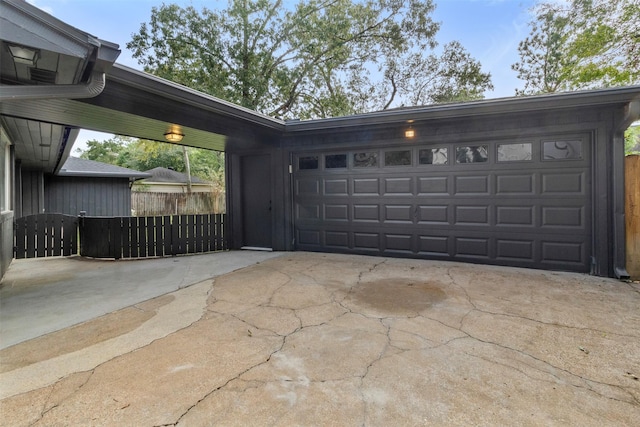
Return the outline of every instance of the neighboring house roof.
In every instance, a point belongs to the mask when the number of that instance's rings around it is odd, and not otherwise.
[[[186,174],[178,172],[177,171],[162,167],[157,167],[145,172],[151,177],[149,177],[140,182],[146,184],[151,183],[164,183],[183,184],[187,184],[188,180],[188,176]],[[197,177],[192,176],[191,179],[192,184],[204,184],[208,185],[211,184]]]
[[[60,170],[57,175],[60,176],[72,176],[95,177],[107,177],[124,178],[137,179],[148,178],[150,174],[118,166],[108,164],[91,160],[74,157],[69,157]]]

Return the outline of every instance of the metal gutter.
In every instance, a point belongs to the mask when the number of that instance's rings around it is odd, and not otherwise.
[[[4,85],[0,86],[0,101],[44,99],[56,99],[58,98],[71,99],[91,98],[101,94],[105,87],[105,73],[93,71],[87,83],[81,84],[53,85]]]

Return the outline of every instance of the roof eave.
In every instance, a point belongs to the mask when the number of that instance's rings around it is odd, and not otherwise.
[[[148,92],[158,94],[164,97],[188,104],[215,114],[240,119],[263,128],[279,131],[285,131],[285,121],[271,117],[232,103],[198,91],[145,72],[141,71],[116,63],[108,74],[108,80],[114,80],[126,85],[138,88]]]
[[[500,98],[459,103],[442,104],[389,110],[342,117],[304,121],[291,121],[286,123],[286,132],[291,133],[314,130],[322,130],[353,127],[365,125],[379,125],[404,122],[423,121],[461,117],[471,117],[511,113],[591,106],[598,105],[625,104],[640,99],[640,86],[621,87],[584,91],[548,94],[524,97],[518,97]]]

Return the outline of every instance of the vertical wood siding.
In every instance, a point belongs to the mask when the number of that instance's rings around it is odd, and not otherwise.
[[[49,176],[45,183],[46,189],[45,206],[46,212],[53,212],[71,215],[79,215],[81,211],[85,211],[87,216],[131,216],[131,193],[128,179],[116,178],[70,177],[59,177]]]

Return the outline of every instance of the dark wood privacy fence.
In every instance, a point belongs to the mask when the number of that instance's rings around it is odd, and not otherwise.
[[[78,253],[78,229],[77,231],[78,217],[60,214],[38,214],[19,218],[15,220],[15,244],[14,246],[15,258],[19,259],[52,256],[68,256]]]
[[[224,233],[224,214],[205,214],[201,215],[185,215],[142,217],[80,217],[80,252],[82,256],[101,258],[130,258],[157,257],[218,251],[227,249]]]

